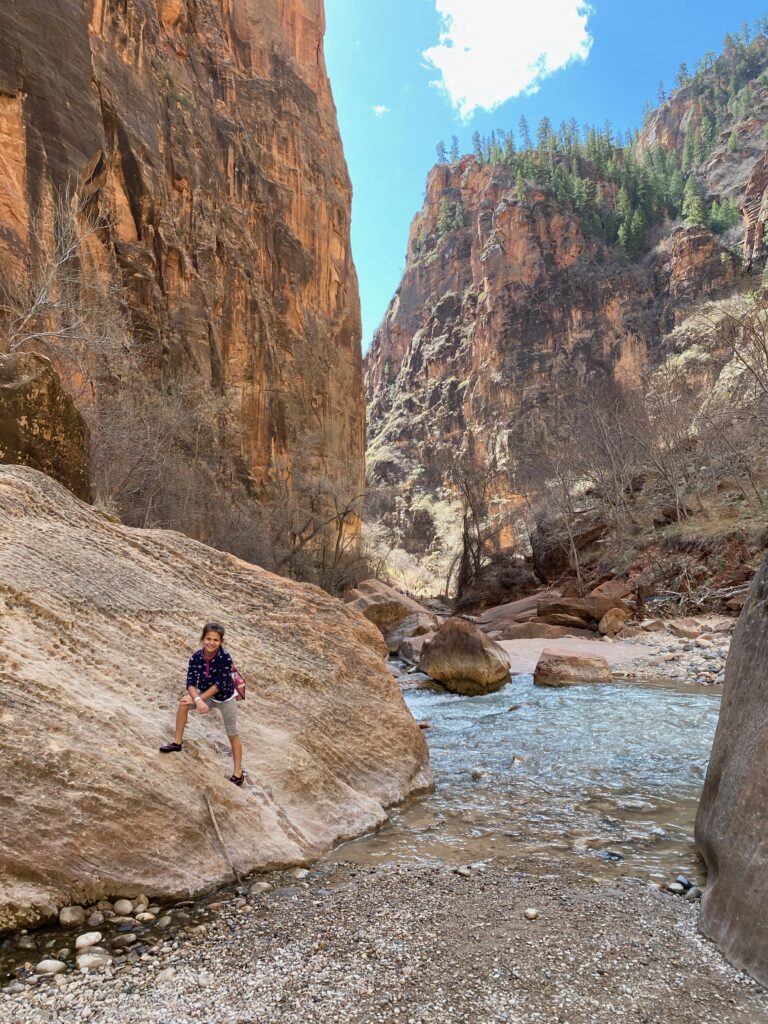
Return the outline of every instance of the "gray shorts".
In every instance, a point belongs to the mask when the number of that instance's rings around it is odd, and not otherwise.
[[[205,698],[205,703],[213,710],[221,711],[224,726],[228,737],[233,737],[238,735],[237,713],[237,702],[235,696],[224,702],[215,701],[213,697]]]

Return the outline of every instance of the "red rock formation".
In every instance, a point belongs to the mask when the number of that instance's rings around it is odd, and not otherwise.
[[[745,228],[744,245],[744,264],[750,269],[755,262],[763,262],[766,254],[765,236],[766,226],[768,222],[768,147],[762,157],[755,165],[748,181],[741,211],[744,219]]]
[[[361,489],[364,420],[358,295],[349,239],[351,191],[323,57],[323,0],[61,0],[9,0],[0,7],[0,271],[19,287],[36,257],[29,227],[40,214],[49,219],[55,194],[71,188],[100,225],[81,255],[88,273],[117,282],[131,315],[134,340],[154,381],[165,386],[173,379],[224,391],[235,433],[220,466],[259,492],[275,477],[327,479],[348,497]]]
[[[503,468],[513,460],[521,429],[532,409],[547,403],[555,382],[598,374],[632,380],[658,356],[662,336],[673,326],[686,303],[730,281],[734,272],[730,262],[719,259],[724,247],[703,227],[678,230],[641,264],[625,265],[584,234],[575,216],[543,190],[530,188],[521,202],[511,172],[506,166],[479,165],[472,156],[454,164],[436,166],[429,175],[424,206],[411,225],[405,274],[366,359],[366,379],[369,404],[369,470],[373,480],[398,494],[398,524],[407,538],[412,533],[428,534],[424,524],[409,520],[410,490],[437,492],[447,480],[444,453],[461,449],[470,434],[480,463]],[[459,212],[464,226],[445,230],[446,209]]]

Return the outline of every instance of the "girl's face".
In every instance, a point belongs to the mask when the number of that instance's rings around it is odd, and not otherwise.
[[[211,655],[215,655],[222,643],[222,637],[218,632],[210,631],[204,635],[203,642],[203,648],[206,654]]]

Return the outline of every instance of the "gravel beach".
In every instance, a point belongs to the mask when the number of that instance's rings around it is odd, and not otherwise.
[[[768,1024],[768,998],[749,978],[731,968],[695,928],[699,905],[633,880],[597,881],[565,864],[552,863],[546,876],[526,872],[521,865],[498,863],[456,871],[443,865],[357,867],[326,864],[303,881],[270,878],[277,887],[267,894],[240,896],[230,893],[204,918],[176,933],[177,950],[170,941],[105,969],[46,978],[16,995],[0,993],[0,1019],[6,1024],[89,1021],[100,1024],[178,1024],[192,1020],[215,1024],[297,1024],[396,1022],[411,1024],[617,1024]]]

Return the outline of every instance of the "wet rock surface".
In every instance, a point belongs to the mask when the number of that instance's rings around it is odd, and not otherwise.
[[[750,979],[727,966],[717,951],[696,933],[696,904],[634,881],[597,882],[553,860],[548,874],[526,873],[526,866],[470,864],[460,874],[442,864],[369,868],[330,864],[312,873],[308,882],[293,881],[259,897],[225,893],[192,924],[180,921],[177,933],[99,969],[15,982],[0,992],[0,1017],[8,1024],[36,1024],[44,1020],[72,1024],[84,1020],[99,1024],[160,1024],[180,1020],[200,1020],[210,1024],[295,1024],[412,1021],[416,1024],[525,1024],[560,1020],[580,1024],[641,1024],[658,1021],[674,1024],[766,1024],[768,1002]]]

